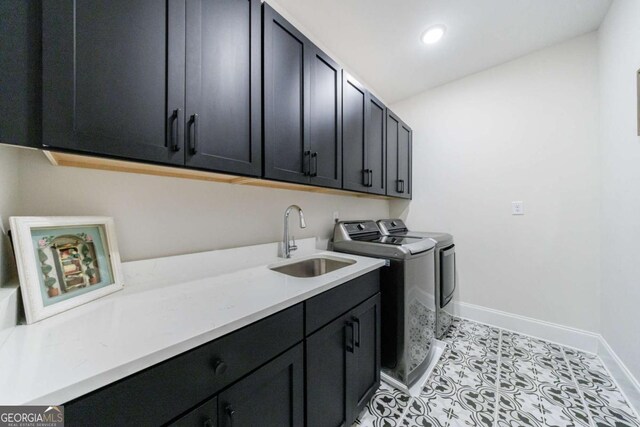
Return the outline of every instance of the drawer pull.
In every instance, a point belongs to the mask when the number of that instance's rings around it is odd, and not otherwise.
[[[227,366],[225,362],[219,359],[217,359],[213,364],[214,373],[217,375],[221,375],[225,373],[227,369]]]

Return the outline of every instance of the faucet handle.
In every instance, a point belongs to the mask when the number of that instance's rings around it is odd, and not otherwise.
[[[295,236],[292,236],[292,240],[289,246],[289,250],[292,251],[294,251],[298,249],[297,244],[296,246]]]

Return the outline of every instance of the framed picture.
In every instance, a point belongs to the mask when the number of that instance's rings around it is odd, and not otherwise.
[[[12,239],[14,248],[27,323],[30,324],[112,293],[123,288],[123,280],[115,232],[113,219],[108,217],[11,217],[10,222]]]

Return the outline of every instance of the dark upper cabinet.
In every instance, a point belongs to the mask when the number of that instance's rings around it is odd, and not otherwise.
[[[309,172],[311,184],[327,187],[340,188],[342,184],[342,96],[341,69],[338,64],[316,47],[311,47],[310,51],[310,81],[309,144]]]
[[[43,145],[52,147],[96,154],[247,175],[260,176],[262,168],[261,125],[261,12],[259,0],[170,0],[159,3],[155,0],[128,1],[122,0],[53,0],[43,3],[42,25],[43,53]]]
[[[342,122],[343,130],[343,188],[349,190],[367,192],[369,188],[368,183],[370,177],[366,168],[366,133],[367,91],[359,82],[343,71],[343,108]]]
[[[398,176],[400,184],[400,189],[401,197],[411,199],[412,195],[412,131],[410,127],[404,123],[401,123],[398,139]]]
[[[369,171],[368,192],[382,195],[386,194],[386,108],[382,102],[368,92],[366,123],[367,128],[366,143],[366,167]]]
[[[0,2],[0,143],[40,148],[42,137],[41,126],[41,44],[42,2],[18,0]]]
[[[184,164],[183,138],[184,134],[185,56],[185,0],[170,0],[159,3],[155,0],[51,0],[43,3],[42,26],[42,58],[43,76],[42,83],[43,145],[77,151],[172,164]]]
[[[260,176],[262,171],[261,122],[261,9],[259,0],[186,0],[186,104],[185,114],[186,166],[256,176]]]
[[[399,117],[389,110],[387,111],[387,195],[402,198],[411,199],[412,171],[412,132],[411,128],[399,119]]]
[[[349,190],[386,195],[386,167],[385,163],[386,151],[386,137],[385,133],[386,119],[386,108],[383,103],[374,96],[352,77],[343,72],[343,188]]]
[[[263,100],[264,118],[264,177],[273,179],[294,182],[309,183],[310,150],[308,149],[309,131],[309,64],[307,51],[311,43],[296,28],[283,18],[268,5],[264,3],[263,8],[264,96]]]
[[[16,82],[4,92],[16,94],[16,102],[0,102],[0,142],[179,166],[397,197],[411,198],[411,129],[335,62],[268,5],[256,0],[158,0],[52,0],[45,2],[9,2],[4,6],[2,33],[8,41],[0,53],[0,80]]]
[[[341,67],[325,54],[268,5],[264,3],[263,23],[264,73],[264,177],[292,182],[339,188],[342,180],[341,159],[342,155],[341,112]]]
[[[259,369],[221,393],[218,398],[218,419],[220,427],[252,427],[256,426],[273,427],[302,427],[304,423],[304,407],[305,403],[304,384],[304,359],[303,344],[300,343],[277,358]]]

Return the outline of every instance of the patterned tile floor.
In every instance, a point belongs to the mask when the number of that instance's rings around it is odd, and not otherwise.
[[[515,333],[462,319],[456,319],[445,340],[447,347],[419,396],[414,398],[383,384],[367,407],[355,422],[353,427],[433,426],[438,427],[477,426],[498,427],[543,426],[580,426],[589,427],[612,426],[640,427],[640,422],[597,356]]]

